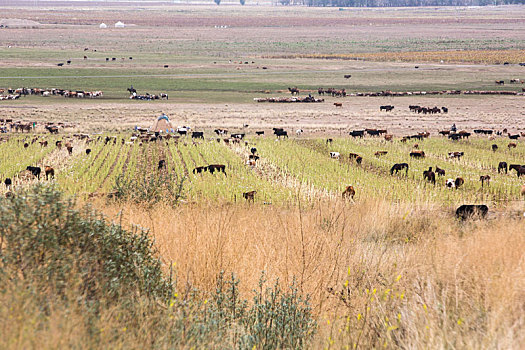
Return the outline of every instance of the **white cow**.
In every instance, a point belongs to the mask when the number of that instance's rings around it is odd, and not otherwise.
[[[340,155],[340,153],[338,152],[330,152],[330,157],[333,159],[339,159]]]
[[[453,179],[449,179],[451,178],[447,179],[446,184],[447,187],[451,188],[455,188],[455,180]]]

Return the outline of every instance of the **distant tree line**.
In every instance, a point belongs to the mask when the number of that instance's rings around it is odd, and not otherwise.
[[[521,4],[525,4],[525,0],[280,0],[281,5],[303,5],[315,7],[406,7],[429,6],[476,6],[499,5]]]

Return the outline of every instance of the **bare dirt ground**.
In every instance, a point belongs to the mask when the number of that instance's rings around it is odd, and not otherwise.
[[[300,128],[304,129],[307,135],[343,135],[352,129],[371,128],[386,128],[391,133],[398,135],[419,131],[435,132],[449,128],[454,122],[459,129],[489,128],[500,129],[506,128],[516,131],[525,130],[525,97],[488,96],[454,98],[418,97],[385,98],[349,97],[345,99],[328,98],[326,102],[317,104],[284,104],[268,103],[236,104],[180,104],[162,103],[133,105],[121,103],[107,103],[100,105],[95,101],[80,105],[65,103],[43,106],[0,106],[0,113],[2,117],[43,122],[49,121],[75,123],[80,131],[108,131],[128,129],[138,126],[150,127],[156,116],[163,112],[169,115],[174,126],[181,125],[189,125],[195,129],[210,131],[218,127],[227,128],[232,131],[243,129],[243,125],[248,124],[248,133],[258,130],[267,130],[273,127],[283,127],[295,130]],[[424,106],[445,106],[449,108],[449,114],[425,115],[408,112],[408,105],[417,104]],[[396,106],[393,112],[379,112],[379,105],[390,104]],[[335,108],[333,101],[343,102],[343,108]]]

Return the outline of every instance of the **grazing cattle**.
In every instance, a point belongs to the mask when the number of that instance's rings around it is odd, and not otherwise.
[[[33,175],[39,179],[40,177],[41,172],[41,168],[39,167],[27,166],[26,170],[29,170]]]
[[[387,151],[376,151],[374,155],[377,157],[385,155],[389,152]]]
[[[516,172],[517,172],[517,176],[518,178],[525,175],[525,166],[519,166],[515,168]]]
[[[72,156],[73,148],[72,146],[67,146],[66,148],[70,156],[71,154]]]
[[[225,129],[215,129],[214,132],[219,136],[227,134],[229,132]]]
[[[446,172],[445,170],[440,168],[436,166],[436,171],[435,171],[438,176],[445,176]]]
[[[510,79],[510,84],[515,84],[524,83],[520,81],[520,79]]]
[[[338,107],[342,108],[343,106],[343,104],[341,103],[334,103],[335,108],[336,107]]]
[[[255,195],[258,192],[255,190],[254,190],[247,192],[243,193],[243,198],[248,202],[250,202],[250,200],[253,204]]]
[[[496,85],[504,85],[504,80],[497,80],[495,81]]]
[[[349,155],[349,159],[356,159],[360,156],[358,154],[354,153],[350,153]]]
[[[160,159],[162,160],[159,160],[158,165],[158,170],[165,169],[166,169],[166,161],[164,159]]]
[[[297,129],[296,131],[296,135],[299,136],[304,132],[303,129]]]
[[[56,126],[49,125],[44,128],[49,131],[52,134],[58,134],[59,128]]]
[[[60,150],[62,147],[62,141],[56,141],[55,146],[56,144],[56,147]]]
[[[57,66],[62,67],[64,64],[65,63],[58,63]]]
[[[245,134],[243,133],[240,133],[236,134],[231,134],[231,138],[239,140],[242,140],[244,138]]]
[[[447,187],[451,188],[455,188],[455,180],[450,178],[448,180],[447,178],[446,185]]]
[[[46,140],[45,141],[41,141],[38,143],[42,146],[40,147],[47,147],[48,145],[48,141]]]
[[[250,152],[253,154],[251,155],[255,155],[257,153],[257,149],[254,147],[253,146],[250,150]]]
[[[460,159],[463,155],[464,157],[464,152],[449,152],[448,154],[449,158],[455,158]]]
[[[498,147],[496,144],[494,144],[490,147],[492,147],[492,151],[495,152],[497,151]]]
[[[260,157],[256,155],[251,154],[250,156],[249,154],[249,159],[252,160],[256,161],[260,159]]]
[[[264,131],[257,131],[255,132],[257,136],[261,136],[264,135]]]
[[[12,179],[10,178],[6,178],[4,181],[5,186],[9,189],[12,184]]]
[[[53,168],[49,166],[45,166],[44,170],[45,170],[46,181],[47,180],[49,180],[49,177],[54,178],[55,173],[54,168]]]
[[[201,132],[194,131],[193,133],[192,131],[191,137],[197,139],[197,138],[204,139],[204,134],[205,133]]]
[[[352,185],[348,186],[347,186],[345,190],[343,191],[342,196],[343,199],[353,199],[355,195],[355,190]]]
[[[300,92],[298,88],[296,87],[289,88],[291,87],[288,88],[288,89],[292,95],[299,95],[299,91]]]
[[[516,143],[509,143],[508,146],[509,150],[512,148],[516,148],[517,147]]]
[[[516,140],[521,136],[519,134],[511,135],[510,134],[508,135],[509,139]]]
[[[514,170],[516,170],[518,173],[519,168],[522,167],[521,165],[517,164],[510,164],[508,168],[509,171]]]
[[[446,107],[442,107],[441,109],[443,113],[448,113],[448,108]]]
[[[225,168],[227,167],[225,165],[217,164],[207,165],[207,171],[209,171],[212,175],[215,171],[219,172],[223,172],[226,176]]]
[[[385,110],[383,111],[389,112],[393,110],[394,108],[394,106],[390,105],[382,105],[384,106],[380,106],[380,111],[381,111]]]
[[[410,157],[415,158],[424,158],[425,156],[425,155],[424,151],[414,151],[410,152]]]
[[[327,144],[332,144],[333,140],[332,138],[328,138],[326,141]]]
[[[429,169],[423,172],[423,177],[426,181],[427,180],[435,185],[436,181],[435,178],[435,174],[432,170],[432,167],[429,167]]]
[[[89,148],[85,150],[86,155],[89,155],[91,152],[91,148],[90,150]]]
[[[27,148],[29,147],[29,144],[28,143],[24,143],[24,146],[22,147]]]
[[[351,78],[351,75],[344,75],[344,78],[347,79]]]
[[[392,134],[388,134],[384,136],[384,139],[387,141],[392,141],[393,137],[393,136]]]
[[[500,162],[498,165],[498,173],[499,173],[504,170],[507,175],[508,171],[508,167],[507,162]]]
[[[205,166],[200,166],[193,169],[193,174],[199,174],[203,172],[207,171],[207,167]]]
[[[419,143],[418,145],[417,143],[413,145],[414,150],[415,149],[418,149],[419,147]]]
[[[450,134],[450,130],[442,130],[438,132],[439,134],[445,136],[445,135],[449,135]]]
[[[482,175],[481,177],[480,175],[480,180],[482,184],[482,188],[484,187],[484,183],[486,182],[488,187],[490,183],[490,179],[491,179],[489,175]]]
[[[478,217],[483,218],[487,215],[489,208],[485,205],[461,205],[456,211],[456,216],[458,219],[465,220],[471,218],[475,216],[480,216]]]
[[[463,185],[465,181],[464,180],[463,178],[459,177],[457,178],[456,178],[454,182],[455,184],[455,188],[457,189]]]
[[[278,137],[276,138],[284,137],[288,138],[288,134],[287,131],[279,130],[275,131],[274,134]]]
[[[349,135],[355,138],[356,137],[358,137],[363,138],[364,136],[365,130],[354,130],[350,132]]]
[[[340,157],[340,153],[338,152],[330,152],[330,158],[335,159],[339,159]]]
[[[390,174],[393,175],[395,171],[396,174],[400,171],[404,169],[405,169],[406,173],[406,175],[408,175],[408,171],[409,167],[407,163],[396,163],[398,164],[394,164],[390,170]]]

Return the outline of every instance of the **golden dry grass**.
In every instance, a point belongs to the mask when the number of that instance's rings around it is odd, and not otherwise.
[[[327,54],[302,54],[287,56],[285,57],[325,59],[341,59],[345,60],[354,59],[362,59],[378,61],[415,62],[436,62],[459,63],[490,64],[502,64],[506,62],[516,64],[525,61],[525,52],[521,50],[448,50],[446,51],[419,51],[363,53]]]
[[[518,218],[502,217],[487,221],[460,223],[455,221],[452,214],[428,206],[418,207],[373,200],[361,203],[320,202],[309,208],[279,208],[254,205],[204,204],[175,208],[160,207],[150,210],[130,206],[102,205],[110,217],[120,213],[124,222],[150,227],[163,260],[176,267],[179,283],[211,291],[219,271],[235,272],[240,279],[242,292],[249,297],[263,269],[271,280],[277,278],[288,284],[295,276],[302,292],[310,294],[320,327],[314,346],[341,348],[353,344],[367,348],[380,346],[418,348],[521,348],[525,343],[525,272],[523,267],[525,246],[525,220]]]

